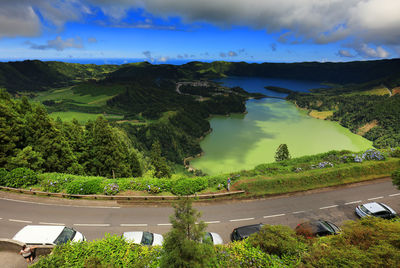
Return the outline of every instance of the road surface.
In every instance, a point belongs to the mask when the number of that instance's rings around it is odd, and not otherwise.
[[[230,241],[229,237],[233,228],[244,225],[258,223],[287,225],[293,228],[299,223],[308,219],[325,219],[333,222],[340,226],[344,221],[358,219],[354,214],[355,206],[362,203],[377,201],[385,203],[400,213],[400,191],[393,186],[390,178],[369,183],[356,184],[349,187],[343,187],[313,191],[298,194],[258,200],[236,201],[221,203],[195,204],[195,208],[202,212],[202,220],[208,223],[208,231],[220,233],[225,243]],[[32,197],[21,199],[22,195],[0,192],[0,238],[11,238],[19,229],[28,224],[62,224],[73,227],[81,232],[90,240],[102,238],[105,233],[120,234],[125,231],[144,230],[164,234],[170,229],[169,216],[174,212],[170,206],[128,206],[115,203],[98,207],[99,201],[94,202],[87,200],[84,206],[79,202],[68,200],[60,201],[55,204],[43,202],[44,198]]]

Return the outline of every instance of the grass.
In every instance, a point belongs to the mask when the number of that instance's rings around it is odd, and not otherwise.
[[[81,124],[86,122],[89,120],[94,120],[99,116],[104,116],[106,119],[111,120],[119,120],[123,118],[123,116],[121,115],[105,114],[107,115],[101,114],[95,114],[79,112],[74,112],[71,111],[67,112],[55,112],[50,114],[50,118],[57,119],[59,116],[62,121],[72,121],[74,118],[78,120]]]
[[[63,101],[68,101],[72,102],[77,105],[84,106],[89,106],[100,107],[106,105],[107,100],[124,91],[126,89],[122,86],[116,85],[111,86],[86,83],[75,86],[58,89],[54,89],[47,91],[39,93],[37,97],[34,98],[34,101],[42,102],[48,100],[52,100],[56,102]]]
[[[245,177],[240,179],[235,186],[236,189],[248,191],[248,196],[262,196],[279,194],[302,191],[346,184],[370,180],[380,177],[390,176],[393,171],[400,168],[400,159],[396,158],[391,158],[385,161],[370,161],[362,163],[353,163],[345,164],[339,167],[310,170],[297,173],[293,172],[284,174],[278,174],[270,176],[263,175],[259,175],[255,177]]]
[[[323,111],[311,110],[309,113],[309,115],[315,118],[324,120],[328,117],[333,115],[333,111]]]

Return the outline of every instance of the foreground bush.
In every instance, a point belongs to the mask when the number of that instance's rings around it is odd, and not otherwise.
[[[18,188],[30,186],[35,184],[38,182],[38,178],[35,172],[31,170],[28,168],[15,168],[10,172],[6,175],[3,181],[4,186],[15,188]],[[3,174],[5,174],[4,172],[3,170]]]
[[[396,185],[399,190],[400,188],[400,169],[397,170],[392,173],[392,179],[393,185]]]
[[[357,221],[350,221],[342,227],[342,234],[331,236],[311,239],[305,242],[295,236],[287,227],[277,226],[266,226],[261,233],[252,235],[249,239],[241,241],[213,247],[212,262],[211,266],[202,267],[230,267],[234,268],[249,267],[369,267],[400,267],[400,222],[385,220],[371,217]],[[136,245],[129,243],[119,236],[106,235],[104,239],[91,242],[69,243],[55,248],[52,254],[39,260],[33,267],[152,267],[160,267],[163,251],[162,247],[152,247]],[[268,242],[262,238],[272,239]],[[273,252],[282,256],[275,255],[268,252]]]

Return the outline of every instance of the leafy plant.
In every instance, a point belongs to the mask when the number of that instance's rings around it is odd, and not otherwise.
[[[7,182],[7,176],[9,172],[4,168],[0,168],[0,186],[6,186]]]
[[[66,192],[70,194],[76,194],[87,195],[101,193],[103,190],[101,186],[102,179],[98,178],[88,178],[86,179],[78,179],[70,181],[66,186]]]
[[[285,160],[290,159],[290,154],[288,148],[286,144],[281,144],[277,149],[276,153],[275,154],[275,158],[276,162],[279,162]]]
[[[6,177],[6,186],[15,188],[19,188],[33,185],[37,183],[38,182],[38,178],[35,172],[31,170],[28,168],[15,168],[11,172],[10,171]]]
[[[118,184],[116,183],[109,183],[111,184],[107,184],[104,188],[104,194],[109,195],[117,195],[115,194],[119,193],[120,189]]]

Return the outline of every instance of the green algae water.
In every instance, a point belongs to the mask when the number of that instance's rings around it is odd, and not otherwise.
[[[333,150],[342,150],[361,151],[372,147],[372,142],[352,133],[347,129],[334,122],[312,118],[307,113],[296,108],[294,104],[284,100],[272,99],[265,99],[261,100],[249,100],[246,105],[248,113],[239,115],[225,116],[215,116],[210,121],[213,131],[200,143],[205,155],[190,162],[192,166],[212,175],[254,168],[257,164],[273,162],[276,149],[282,143],[287,144],[292,157],[316,154]]]

